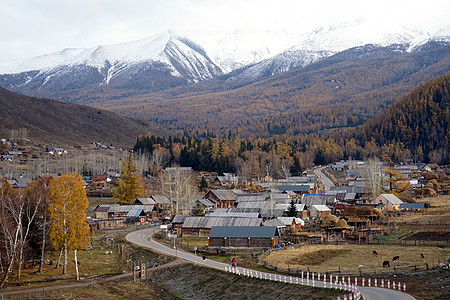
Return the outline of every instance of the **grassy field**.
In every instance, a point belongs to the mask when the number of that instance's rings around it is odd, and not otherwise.
[[[450,250],[436,247],[413,247],[374,245],[308,245],[297,248],[273,252],[263,259],[274,266],[284,269],[309,269],[316,272],[334,272],[340,269],[344,273],[358,273],[358,268],[360,265],[362,270],[379,273],[386,271],[392,271],[393,264],[392,259],[395,256],[399,256],[400,260],[395,262],[396,268],[418,265],[422,265],[429,263],[430,267],[436,266],[438,262],[446,262],[450,257]],[[390,261],[391,268],[387,270],[382,268],[382,263],[386,260]],[[376,256],[372,254],[373,249],[377,251],[378,255]],[[424,254],[424,260],[420,255]]]
[[[403,213],[398,216],[394,216],[389,218],[389,222],[401,222],[414,223],[414,222],[426,225],[429,224],[437,224],[445,226],[450,226],[450,195],[440,195],[436,197],[429,197],[420,199],[416,199],[417,202],[430,202],[430,208],[424,209],[417,212],[412,211]]]

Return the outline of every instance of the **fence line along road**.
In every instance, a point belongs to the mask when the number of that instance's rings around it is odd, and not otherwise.
[[[142,247],[151,249],[159,253],[177,257],[196,264],[223,271],[229,271],[238,272],[242,275],[256,274],[257,272],[264,280],[267,276],[267,280],[276,275],[272,273],[261,272],[254,270],[243,268],[238,268],[238,270],[232,270],[229,264],[223,263],[208,259],[204,260],[200,257],[191,253],[169,247],[155,241],[152,237],[155,233],[160,230],[158,226],[140,230],[130,233],[126,236],[126,240],[134,244]],[[307,283],[309,285],[313,284],[317,287],[338,288],[344,288],[343,282],[346,282],[347,286],[347,290],[354,289],[359,290],[365,300],[383,300],[387,299],[394,300],[411,300],[415,299],[410,295],[401,291],[377,287],[360,286],[352,287],[343,277],[343,281],[335,277],[331,284],[329,278],[326,278],[325,282],[322,280],[313,281],[310,279],[306,282],[307,279],[303,278],[303,284]],[[298,279],[300,285],[302,278],[281,275],[286,282],[295,281],[295,284]],[[339,281],[341,284],[339,287]],[[348,294],[351,292],[345,292]]]

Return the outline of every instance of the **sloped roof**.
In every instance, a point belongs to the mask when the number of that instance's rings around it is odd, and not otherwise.
[[[212,212],[206,216],[211,217],[232,217],[251,218],[259,218],[260,215],[259,212],[220,212],[214,211],[216,212]]]
[[[278,218],[274,218],[272,219],[268,219],[264,221],[262,225],[265,226],[276,226],[278,228],[284,228],[287,226]]]
[[[260,226],[262,222],[262,218],[244,218],[234,217],[230,218],[216,217],[200,217],[188,216],[184,221],[182,228],[211,228],[214,226]]]
[[[210,192],[214,194],[220,201],[231,200],[236,200],[236,194],[231,190],[222,189],[219,189],[215,190],[211,190]]]
[[[332,204],[336,201],[335,200],[336,197],[332,195],[318,194],[305,194],[300,201],[301,202],[305,204],[308,208],[312,206],[313,205],[323,205]]]
[[[429,203],[428,203],[422,202],[424,203],[401,203],[399,207],[401,209],[405,208],[406,209],[420,209],[429,207]]]
[[[330,208],[329,208],[325,205],[312,205],[312,207],[318,211],[331,211]]]
[[[281,217],[284,213],[285,212],[284,209],[279,209],[275,208],[273,209],[267,208],[265,208],[260,210],[261,217],[265,218],[274,217]]]
[[[276,226],[237,226],[233,227],[223,226],[213,226],[208,237],[212,238],[217,237],[221,238],[225,237],[230,238],[271,238],[278,235],[278,231]]]
[[[252,202],[261,201],[265,201],[266,199],[269,195],[267,194],[241,194],[236,196],[236,202]]]
[[[154,199],[150,198],[137,198],[135,202],[134,202],[135,204],[152,205],[156,204],[156,201]]]
[[[175,215],[175,216],[172,221],[172,224],[182,224],[186,218],[188,216],[184,215]]]
[[[375,201],[375,202],[379,202],[379,199],[382,198],[386,199],[389,202],[394,205],[398,205],[403,203],[405,203],[398,198],[398,197],[393,194],[382,194],[376,198]]]
[[[237,208],[256,208],[261,209],[270,207],[270,203],[267,201],[255,201],[249,202],[251,201],[247,201],[243,202],[239,202],[237,205]]]
[[[284,209],[282,210],[286,211],[289,209],[290,205],[291,204],[276,204],[275,207],[277,209]],[[295,206],[298,212],[299,211],[303,211],[305,208],[305,204],[295,204]]]
[[[308,192],[310,190],[310,186],[308,185],[281,185],[273,187],[277,190],[282,191],[304,192]]]
[[[108,212],[110,208],[109,206],[97,206],[95,210],[93,211],[96,212]]]
[[[207,199],[199,199],[200,203],[207,207],[214,207],[215,205],[215,203]]]
[[[130,210],[126,216],[127,217],[137,217],[141,215],[142,212],[143,214],[143,210],[141,209],[134,209]]]
[[[283,224],[287,225],[291,225],[293,222],[294,219],[295,221],[295,223],[298,224],[302,224],[300,225],[304,226],[304,222],[301,218],[291,217],[278,217],[278,218]]]
[[[168,197],[163,195],[154,195],[150,198],[154,198],[152,199],[158,204],[170,204],[170,201]]]

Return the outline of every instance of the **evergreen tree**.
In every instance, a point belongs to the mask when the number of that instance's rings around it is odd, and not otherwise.
[[[114,194],[115,197],[119,199],[119,203],[124,204],[130,204],[134,202],[137,198],[143,195],[143,186],[142,181],[140,177],[137,173],[137,169],[133,163],[131,155],[130,155],[127,160],[124,160],[121,172],[120,180]]]
[[[293,177],[294,176],[299,176],[301,175],[303,170],[302,169],[300,162],[297,156],[293,155],[294,162],[295,163],[291,166],[290,171]]]
[[[203,206],[198,199],[195,203],[195,205],[192,209],[191,214],[194,216],[203,216],[205,215],[205,211]]]
[[[208,184],[204,176],[203,175],[199,186],[199,190],[202,192],[203,192],[208,188]]]
[[[291,200],[290,205],[288,208],[287,215],[289,217],[297,217],[297,210],[294,200]]]

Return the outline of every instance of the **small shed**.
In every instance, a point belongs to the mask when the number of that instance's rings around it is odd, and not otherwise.
[[[213,226],[208,238],[208,246],[213,247],[248,247],[269,248],[273,248],[279,243],[279,233],[276,226],[237,226],[233,227],[225,226]]]

